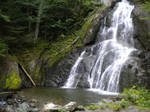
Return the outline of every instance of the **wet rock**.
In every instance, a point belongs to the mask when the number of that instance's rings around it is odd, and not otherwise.
[[[60,60],[53,64],[53,66],[49,66],[49,64],[51,60],[49,60],[45,66],[46,75],[45,86],[52,87],[59,87],[63,86],[69,76],[70,71],[77,58],[78,58],[80,54],[83,50],[84,48],[79,47],[79,48],[74,49],[64,58]]]
[[[39,102],[35,99],[33,99],[29,102],[34,103],[36,103]]]
[[[31,106],[29,107],[35,108],[37,106],[35,105],[37,104],[33,103],[28,104]]]
[[[29,111],[32,112],[40,112],[40,109],[36,108],[33,108]]]
[[[16,109],[19,111],[29,111],[29,107],[30,107],[28,103],[24,102],[25,103],[19,104],[19,108]]]
[[[85,111],[85,107],[81,105],[77,106],[73,111],[81,111],[79,112],[84,111]]]
[[[62,108],[65,110],[72,111],[77,107],[77,103],[75,102],[71,102],[67,104]]]
[[[102,102],[109,104],[113,101],[110,99],[103,99]]]
[[[63,107],[59,105],[56,105],[52,103],[47,103],[49,104],[46,104],[42,110],[42,112],[57,112],[58,110],[62,110]]]
[[[134,27],[135,28],[134,31],[135,37],[138,41],[140,44],[136,44],[134,45],[139,46],[141,44],[144,49],[150,49],[150,45],[149,47],[150,42],[147,40],[149,40],[150,30],[150,21],[148,20],[142,20],[141,18],[149,17],[150,15],[150,14],[143,10],[142,9],[138,3],[138,2],[131,0],[134,2],[135,6],[133,13],[133,17]]]
[[[7,105],[6,110],[6,112],[15,112],[15,110],[14,110],[12,105]]]

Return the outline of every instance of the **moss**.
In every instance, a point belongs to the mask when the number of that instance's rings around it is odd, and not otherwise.
[[[62,53],[59,55],[52,58],[53,59],[49,61],[49,67],[51,68],[53,64],[62,58],[66,56],[66,54],[72,49],[70,48],[67,49]]]
[[[0,78],[0,88],[3,88],[5,83],[6,78],[5,74],[2,74]]]
[[[16,56],[16,58],[19,62],[21,64],[26,68],[29,73],[31,72],[28,65],[30,61],[34,59],[34,60],[39,58],[39,55],[40,57],[42,50],[43,52],[45,48],[48,48],[49,44],[49,42],[44,40],[39,40],[39,43],[38,43],[33,46],[28,48],[29,47],[25,47],[19,50],[17,48],[17,50],[14,55]]]
[[[41,69],[39,65],[38,64],[34,72],[33,78],[36,84],[39,85],[40,85],[41,81],[43,78],[44,77],[42,73],[41,75],[40,72]]]
[[[11,72],[13,73],[10,73],[9,77],[6,78],[6,80],[5,84],[4,89],[18,89],[21,85],[22,81],[18,74],[15,72]]]
[[[37,79],[39,78],[40,67],[38,66],[37,66],[34,74],[34,78]]]
[[[103,105],[99,106],[100,105],[92,105],[85,107],[89,110],[94,110],[107,108]]]

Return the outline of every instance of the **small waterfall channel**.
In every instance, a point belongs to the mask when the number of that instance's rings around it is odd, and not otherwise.
[[[119,84],[120,74],[124,65],[130,58],[131,53],[136,50],[134,47],[133,34],[134,28],[131,16],[131,14],[134,8],[134,6],[130,4],[127,0],[121,0],[123,1],[117,3],[112,12],[112,14],[110,22],[110,26],[106,25],[107,19],[105,18],[103,23],[97,36],[97,41],[94,45],[90,47],[90,51],[89,49],[85,49],[78,58],[72,68],[70,72],[70,74],[63,88],[76,88],[79,82],[81,77],[84,73],[79,73],[79,69],[81,65],[83,60],[88,57],[88,58],[92,58],[91,59],[90,63],[92,63],[89,68],[89,74],[87,74],[87,81],[90,87],[90,89],[103,91],[106,92],[111,92],[115,93],[119,92]]]

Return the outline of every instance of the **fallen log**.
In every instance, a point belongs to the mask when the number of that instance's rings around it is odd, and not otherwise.
[[[18,63],[23,71],[30,80],[34,87],[36,87],[36,85],[34,81],[29,74],[22,65]]]
[[[57,53],[54,55],[57,56],[58,55],[67,49],[71,47],[77,43],[80,38],[79,35],[71,44],[67,46],[63,49],[61,50]]]

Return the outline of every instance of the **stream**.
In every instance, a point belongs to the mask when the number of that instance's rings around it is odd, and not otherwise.
[[[94,93],[92,89],[92,91],[87,89],[71,89],[55,88],[31,88],[29,89],[25,89],[19,92],[19,93],[21,96],[25,96],[28,99],[34,99],[38,100],[41,106],[44,104],[52,102],[55,104],[62,105],[64,105],[68,103],[73,101],[80,105],[84,105],[84,106],[96,103],[100,101],[102,100],[100,99],[106,98],[113,97],[117,94],[110,94],[112,95],[108,94],[101,94],[95,91]]]

